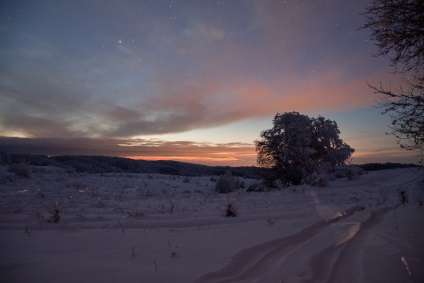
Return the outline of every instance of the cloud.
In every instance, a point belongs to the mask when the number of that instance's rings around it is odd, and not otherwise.
[[[185,132],[190,130],[214,127],[251,118],[269,116],[278,112],[297,111],[317,113],[352,109],[373,103],[364,78],[381,70],[377,67],[365,64],[369,57],[358,59],[358,54],[364,51],[364,47],[340,49],[340,34],[336,22],[348,32],[352,31],[350,6],[333,0],[318,4],[301,1],[241,1],[235,10],[227,3],[219,7],[213,2],[201,4],[195,1],[188,4],[183,2],[171,7],[166,3],[123,4],[94,2],[83,9],[67,3],[68,9],[83,10],[84,16],[97,15],[97,21],[85,20],[77,25],[88,27],[80,33],[68,23],[66,14],[63,19],[55,16],[57,27],[49,21],[48,12],[60,10],[60,5],[43,11],[46,20],[36,21],[35,29],[23,29],[12,25],[5,34],[10,43],[1,45],[3,65],[1,70],[0,91],[0,134],[15,133],[29,137],[112,138],[125,139],[132,137]],[[363,33],[357,33],[348,42],[357,42],[363,38]],[[67,28],[67,34],[58,33],[60,24]],[[19,38],[13,47],[10,38]]]
[[[296,111],[317,113],[348,110],[375,103],[364,80],[360,78],[346,82],[340,82],[339,78],[318,80],[305,80],[300,83],[288,73],[282,73],[281,79],[273,78],[266,82],[259,81],[254,78],[236,78],[232,81],[227,82],[211,78],[197,81],[195,85],[182,85],[177,81],[159,80],[151,83],[158,85],[156,96],[138,98],[134,96],[132,105],[118,99],[95,97],[97,96],[85,97],[73,94],[78,92],[71,89],[61,90],[53,83],[46,87],[40,87],[35,94],[25,91],[11,90],[9,100],[4,105],[0,126],[3,131],[18,130],[26,133],[32,137],[88,137],[93,136],[115,138],[123,138],[141,135],[150,135],[182,132],[198,128],[208,128],[255,117],[260,117],[286,111]]]

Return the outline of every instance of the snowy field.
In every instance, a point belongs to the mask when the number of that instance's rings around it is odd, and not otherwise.
[[[294,186],[271,192],[246,192],[247,187],[258,180],[240,179],[245,188],[224,196],[215,192],[216,177],[193,177],[147,174],[67,174],[54,167],[44,169],[28,178],[15,176],[0,167],[2,180],[0,187],[0,282],[248,282],[424,282],[424,173],[419,168],[399,169],[370,172],[355,180],[337,179],[327,187]],[[237,217],[224,217],[229,202],[237,209]],[[401,191],[406,193],[408,205],[401,204]],[[53,224],[55,215],[61,218]],[[412,275],[408,274],[406,263]]]

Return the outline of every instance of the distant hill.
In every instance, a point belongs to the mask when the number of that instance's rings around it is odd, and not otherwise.
[[[238,176],[255,178],[259,176],[262,169],[257,167],[240,167],[218,166],[210,166],[174,161],[156,161],[136,160],[118,157],[96,156],[73,156],[69,155],[61,156],[32,155],[26,154],[14,154],[0,153],[0,164],[6,165],[16,163],[26,163],[35,166],[54,166],[77,172],[96,173],[139,173],[164,174],[188,176],[222,175],[229,171],[234,175]]]
[[[366,171],[372,171],[383,170],[400,168],[419,167],[420,167],[420,165],[414,164],[393,163],[392,163],[389,162],[385,163],[369,163],[360,165],[356,165],[362,168]]]
[[[96,156],[73,156],[69,155],[61,156],[32,155],[26,154],[10,154],[0,152],[0,165],[5,165],[17,163],[26,163],[35,166],[53,166],[63,168],[71,172],[100,173],[139,173],[162,174],[189,176],[222,175],[229,171],[236,176],[255,178],[260,177],[265,169],[257,167],[240,167],[218,166],[210,166],[174,161],[156,161],[136,160],[118,157]],[[420,165],[412,164],[390,163],[367,163],[369,164],[356,165],[367,171],[372,171],[398,168],[417,167]]]

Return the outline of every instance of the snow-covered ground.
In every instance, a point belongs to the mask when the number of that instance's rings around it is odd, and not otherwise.
[[[216,177],[192,177],[138,174],[67,174],[56,168],[46,168],[28,178],[13,176],[2,166],[0,190],[0,282],[280,282],[424,282],[424,172],[417,168],[388,170],[371,172],[355,180],[337,179],[324,188],[298,186],[270,192],[246,192],[246,188],[258,180],[242,179],[245,188],[227,195],[217,194],[214,190]],[[237,210],[237,217],[225,218],[225,210],[230,202]],[[60,223],[49,223],[55,206],[59,209]],[[408,205],[401,205],[401,191],[406,193]],[[412,275],[408,274],[406,262]]]

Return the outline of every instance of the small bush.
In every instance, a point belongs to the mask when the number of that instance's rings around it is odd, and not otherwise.
[[[266,186],[266,185],[259,183],[254,183],[250,185],[246,191],[249,192],[264,192],[269,191],[269,187]]]
[[[227,206],[226,213],[225,217],[236,217],[237,215],[237,210],[230,202]]]
[[[230,174],[231,173],[226,173],[226,174],[220,177],[217,181],[215,187],[215,191],[222,194],[229,193],[239,189],[240,184],[238,179]]]
[[[266,170],[262,171],[261,175],[262,179],[262,185],[270,189],[277,189],[279,181],[278,180],[278,173],[276,169],[268,169],[270,170]],[[287,185],[288,187],[288,183],[285,183],[283,180],[284,185]]]
[[[334,173],[334,176],[337,178],[343,178],[347,177],[350,181],[351,180],[358,178],[359,176],[364,174],[364,169],[358,166],[352,165],[344,165],[346,166],[341,166],[337,167]]]
[[[47,210],[50,215],[50,217],[48,221],[50,223],[59,223],[60,221],[60,213],[62,212],[63,208],[62,204],[60,202],[56,201],[50,201],[48,205],[47,206]]]
[[[349,180],[352,180],[357,178],[361,175],[363,175],[365,171],[364,170],[363,168],[356,166],[351,165],[349,166],[348,167],[348,176],[347,176]]]
[[[20,163],[18,164],[13,164],[9,165],[9,172],[13,173],[17,176],[21,176],[23,177],[30,178],[32,174],[32,170],[30,165],[24,163]]]
[[[405,206],[406,206],[408,202],[406,193],[403,189],[400,193],[401,203]]]
[[[324,187],[328,186],[330,177],[326,174],[313,174],[310,179],[309,185],[320,187]]]
[[[5,175],[0,175],[0,184],[6,184],[14,181],[15,176],[12,174],[3,174]]]
[[[127,212],[128,216],[131,217],[137,217],[144,216],[145,214],[144,212],[136,210],[131,210]]]

